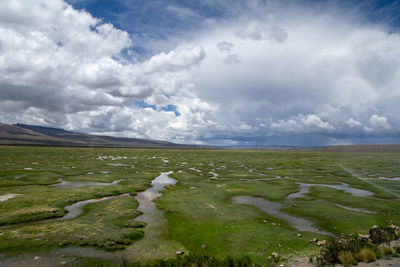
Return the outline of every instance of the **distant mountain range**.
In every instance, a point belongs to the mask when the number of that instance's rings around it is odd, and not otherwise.
[[[61,146],[103,147],[124,147],[147,148],[204,148],[201,146],[176,144],[168,142],[155,140],[134,138],[113,137],[109,136],[93,135],[73,132],[62,129],[56,128],[22,124],[16,124],[12,125],[0,123],[0,144],[6,145],[38,145]]]
[[[99,147],[116,147],[149,148],[190,148],[194,149],[205,148],[258,150],[293,150],[304,151],[327,152],[379,153],[400,153],[400,144],[380,145],[348,145],[338,146],[316,147],[277,146],[244,146],[226,147],[204,146],[176,144],[169,142],[156,140],[133,138],[116,137],[78,133],[56,128],[31,125],[21,124],[16,124],[12,125],[0,123],[0,145],[36,145],[59,146]]]

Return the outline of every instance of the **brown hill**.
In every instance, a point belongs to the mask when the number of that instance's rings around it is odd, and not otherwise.
[[[66,146],[105,147],[126,147],[159,148],[200,148],[199,146],[175,144],[169,142],[154,140],[134,138],[128,138],[105,136],[85,134],[72,132],[56,128],[31,125],[19,124],[12,125],[0,123],[0,144],[5,145],[43,145]]]

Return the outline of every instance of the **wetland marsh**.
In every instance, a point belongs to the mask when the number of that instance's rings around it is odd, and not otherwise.
[[[314,238],[325,240],[331,235],[366,233],[371,225],[400,224],[400,183],[399,154],[380,153],[340,153],[289,151],[186,150],[35,147],[13,147],[1,146],[0,154],[0,264],[24,263],[79,266],[88,262],[116,264],[140,262],[144,263],[156,260],[176,257],[176,251],[219,258],[230,256],[234,258],[249,257],[256,263],[263,264],[273,252],[279,253],[284,260],[313,255],[320,249],[317,245],[308,241]]]

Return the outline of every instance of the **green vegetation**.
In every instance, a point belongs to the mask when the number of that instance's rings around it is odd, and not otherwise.
[[[397,253],[395,249],[390,247],[390,242],[398,240],[400,237],[400,228],[394,225],[387,226],[373,226],[370,230],[368,235],[343,235],[337,238],[330,239],[322,249],[316,259],[318,265],[323,266],[336,263],[341,263],[345,266],[357,265],[357,261],[369,262],[373,261],[377,258],[383,258],[386,256],[393,256]]]
[[[381,177],[400,177],[400,154],[371,154],[288,151],[173,150],[104,148],[0,147],[0,197],[9,194],[16,194],[13,198],[0,202],[0,252],[7,256],[33,252],[53,251],[57,249],[79,246],[93,247],[103,249],[84,259],[81,265],[97,262],[121,263],[124,258],[127,265],[136,261],[161,266],[179,266],[181,260],[202,262],[206,265],[214,261],[223,264],[226,260],[239,261],[244,258],[253,264],[267,265],[274,261],[272,255],[280,255],[279,262],[298,257],[310,256],[319,250],[317,243],[308,241],[313,239],[326,240],[327,236],[298,231],[287,221],[276,218],[256,207],[232,202],[234,196],[254,196],[281,203],[283,212],[312,221],[316,227],[337,236],[358,233],[370,234],[372,241],[384,245],[393,238],[387,231],[366,233],[371,225],[400,224],[400,200],[394,195],[400,193],[400,181],[377,179]],[[155,201],[160,212],[158,224],[133,220],[139,215],[138,203],[133,196],[149,187],[152,179],[166,171],[174,171],[170,176],[178,181],[175,186],[168,186]],[[347,260],[369,261],[385,253],[374,247],[358,246],[355,240],[354,248],[338,249],[334,261]],[[84,200],[120,195],[126,193],[132,194],[86,205],[82,214],[75,218],[67,220],[56,220],[68,213],[64,206]],[[110,183],[117,180],[123,180],[115,185],[68,188],[55,188],[60,179],[69,182],[93,182]],[[317,185],[340,185],[373,193],[372,197],[358,196],[342,190]],[[304,195],[288,200],[287,196],[300,190],[300,183],[313,184]],[[175,250],[184,250],[186,256],[175,258]],[[111,254],[105,250],[120,250]],[[98,259],[97,254],[102,254],[103,259]],[[186,257],[190,253],[193,259]],[[355,177],[354,173],[363,178]]]
[[[246,256],[241,258],[237,258],[227,257],[223,259],[220,259],[203,255],[190,254],[180,257],[175,258],[177,259],[158,260],[154,262],[145,264],[138,263],[130,264],[126,264],[127,267],[184,267],[188,266],[199,267],[223,267],[227,266],[240,267],[247,267],[276,266],[276,261],[270,259],[262,264],[254,262],[250,257]]]
[[[376,254],[375,252],[372,248],[368,247],[363,247],[356,255],[356,259],[359,261],[361,261],[366,263],[374,261],[376,258]]]
[[[345,266],[357,265],[357,262],[352,252],[350,251],[340,251],[338,257],[340,263],[341,263]]]
[[[137,203],[132,197],[124,197],[123,198],[115,199],[92,204],[86,206],[84,215],[72,220],[56,221],[49,223],[40,223],[23,225],[2,230],[2,241],[0,244],[0,251],[5,252],[14,253],[20,250],[29,251],[39,251],[44,249],[48,249],[73,245],[88,246],[94,246],[110,250],[115,250],[122,249],[127,245],[131,244],[133,240],[143,238],[143,232],[127,225],[128,220],[134,216]]]

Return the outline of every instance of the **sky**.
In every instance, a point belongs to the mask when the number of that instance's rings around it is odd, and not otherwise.
[[[229,146],[318,146],[348,144],[381,144],[400,143],[400,1],[308,0],[202,0],[0,0],[0,122],[34,124],[93,134],[155,139],[181,143]]]

